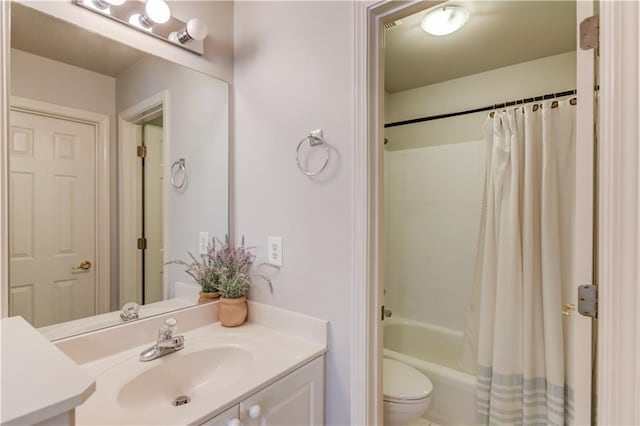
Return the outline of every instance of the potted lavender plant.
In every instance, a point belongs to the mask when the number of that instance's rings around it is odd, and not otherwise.
[[[243,237],[241,245],[235,248],[230,245],[228,238],[223,243],[214,238],[206,254],[202,255],[200,260],[190,253],[191,263],[180,261],[173,262],[187,267],[185,271],[199,283],[203,290],[200,294],[199,304],[202,300],[211,301],[207,297],[221,298],[218,308],[218,316],[222,326],[231,327],[243,324],[246,320],[248,312],[246,300],[246,293],[253,278],[261,279],[271,286],[270,280],[262,274],[250,274],[250,268],[255,258],[251,247],[245,246]],[[205,293],[213,293],[211,297]],[[257,266],[265,266],[265,263]]]

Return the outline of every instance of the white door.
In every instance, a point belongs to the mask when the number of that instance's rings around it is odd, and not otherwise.
[[[94,315],[95,311],[95,245],[96,225],[95,221],[96,187],[96,131],[94,126],[67,120],[11,110],[10,116],[9,165],[10,170],[9,189],[9,263],[10,315],[21,315],[37,327]]]
[[[143,139],[146,150],[146,154],[144,158],[144,233],[147,243],[144,253],[144,284],[145,288],[144,303],[158,302],[164,300],[163,269],[164,265],[163,244],[163,177],[164,173],[163,156],[163,128],[146,123],[143,127]]]

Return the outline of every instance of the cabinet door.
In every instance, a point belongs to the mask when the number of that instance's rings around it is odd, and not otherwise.
[[[250,397],[240,404],[240,416],[243,426],[291,426],[322,425],[324,421],[324,355],[288,375],[282,379]]]
[[[200,426],[241,426],[241,423],[239,419],[239,405],[234,405],[234,406],[213,418],[205,422]]]

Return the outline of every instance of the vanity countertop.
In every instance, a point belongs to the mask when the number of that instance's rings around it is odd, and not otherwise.
[[[226,328],[215,322],[202,323],[191,318],[191,325],[187,325],[189,312],[183,311],[172,314],[186,328],[180,328],[176,334],[184,335],[184,349],[149,362],[139,362],[140,352],[150,346],[156,337],[150,332],[143,344],[136,339],[136,345],[99,355],[83,352],[78,359],[73,348],[88,345],[95,347],[105,346],[101,341],[114,341],[128,326],[132,335],[140,335],[130,325],[119,330],[106,330],[102,333],[87,336],[90,340],[66,345],[71,357],[82,361],[81,367],[96,380],[97,392],[76,410],[76,424],[199,424],[214,416],[325,353],[327,349],[327,322],[296,313],[257,303],[249,302],[249,321],[240,327]],[[191,315],[214,318],[217,311],[216,302],[191,309]],[[162,316],[141,321],[140,326],[149,331],[149,322],[156,328],[162,323]],[[171,404],[175,398],[184,394],[192,399],[188,404],[176,407]]]
[[[1,424],[35,424],[64,413],[83,403],[95,390],[95,380],[91,375],[79,366],[21,317],[12,317],[1,320],[1,358],[2,362],[1,387]]]

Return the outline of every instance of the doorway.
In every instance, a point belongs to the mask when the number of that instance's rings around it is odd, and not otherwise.
[[[357,250],[356,263],[358,268],[356,276],[354,327],[358,327],[355,337],[365,328],[368,334],[364,339],[355,341],[355,358],[363,355],[367,362],[353,374],[361,380],[352,380],[353,391],[352,398],[359,397],[366,401],[362,404],[356,403],[352,412],[352,421],[359,424],[382,423],[382,336],[381,324],[385,270],[383,266],[384,252],[382,233],[384,229],[383,168],[383,101],[385,69],[383,63],[383,27],[424,9],[436,6],[439,2],[410,2],[402,5],[383,4],[365,5],[358,9],[364,23],[360,33],[366,41],[359,45],[357,62],[369,72],[369,79],[360,87],[359,106],[362,111],[369,111],[368,118],[359,123],[359,132],[365,139],[376,143],[356,151],[356,194],[367,194],[366,198],[356,199],[356,240],[364,241],[369,247],[361,256]],[[579,181],[588,184],[577,187],[576,210],[582,212],[577,223],[576,235],[581,235],[583,244],[576,249],[576,287],[579,281],[583,283],[591,280],[593,216],[583,214],[585,209],[592,212],[593,187],[593,115],[591,95],[584,95],[578,103],[579,109],[576,130],[581,140],[576,157],[592,161],[580,164],[576,173]],[[571,362],[567,371],[567,380],[578,380],[576,387],[580,393],[574,400],[576,413],[583,415],[590,412],[591,347],[580,337],[586,334],[590,336],[591,320],[580,316],[574,311],[569,313],[569,328],[573,334],[568,338],[569,353],[576,355],[582,361]],[[582,53],[578,55],[577,91],[589,94],[593,87],[593,64],[587,54]],[[577,5],[576,23],[592,13],[592,3]],[[575,291],[571,291],[565,300],[568,305],[573,305],[577,298]],[[576,417],[574,423],[590,423]],[[366,348],[366,354],[358,353],[359,348]],[[509,98],[501,101],[518,100]]]
[[[165,159],[169,148],[167,125],[168,98],[163,92],[121,113],[119,117],[120,151],[120,249],[120,305],[130,302],[145,304],[163,301],[168,295],[164,267],[168,234],[166,230],[167,215],[165,194],[167,190]]]

